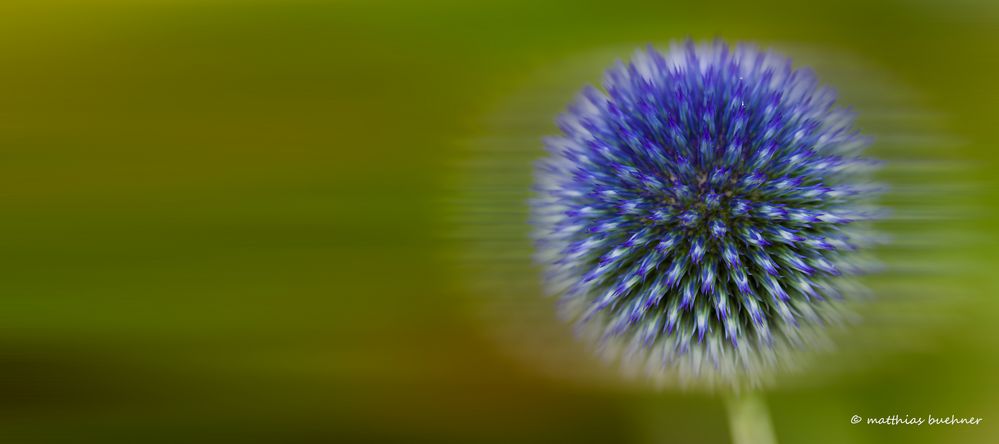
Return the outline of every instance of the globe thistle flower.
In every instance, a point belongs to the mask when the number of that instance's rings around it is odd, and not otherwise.
[[[651,48],[637,53],[629,64],[619,63],[607,72],[602,90],[589,86],[558,120],[562,134],[544,141],[549,155],[538,164],[532,212],[539,261],[545,268],[547,291],[561,297],[560,308],[584,336],[595,339],[604,353],[652,376],[674,375],[686,384],[760,385],[767,373],[787,364],[789,350],[807,348],[822,337],[823,326],[840,319],[840,301],[856,293],[849,278],[868,269],[858,254],[871,242],[866,223],[878,215],[870,204],[878,189],[867,180],[876,162],[861,156],[868,141],[852,128],[852,113],[835,106],[835,92],[820,85],[811,71],[792,68],[790,59],[749,46],[730,47],[720,42],[698,46],[689,41],[663,54]]]

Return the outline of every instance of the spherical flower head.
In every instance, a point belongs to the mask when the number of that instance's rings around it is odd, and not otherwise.
[[[629,65],[619,63],[607,72],[602,89],[586,88],[558,121],[562,135],[545,140],[549,156],[539,163],[532,212],[540,263],[545,267],[548,292],[560,295],[562,312],[577,323],[581,335],[594,339],[603,352],[653,376],[669,375],[684,384],[759,385],[770,372],[786,365],[787,350],[812,347],[826,325],[838,319],[841,299],[851,296],[848,277],[866,269],[855,253],[869,244],[866,228],[877,213],[871,203],[877,190],[867,179],[876,163],[860,155],[868,142],[852,128],[853,114],[835,106],[835,92],[820,85],[810,70],[793,69],[789,59],[745,45],[731,49],[723,43],[696,45],[689,41],[662,54],[651,48],[637,53]]]

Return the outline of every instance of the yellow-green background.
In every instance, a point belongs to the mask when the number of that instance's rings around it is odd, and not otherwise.
[[[959,155],[977,166],[980,241],[967,252],[983,270],[995,268],[997,174],[991,174],[999,141],[999,4],[984,0],[893,2],[718,2],[186,0],[6,0],[0,4],[0,442],[170,442],[644,442],[714,443],[728,440],[722,405],[709,396],[620,391],[559,382],[507,357],[483,334],[466,290],[447,263],[448,223],[441,213],[456,144],[476,132],[475,119],[550,60],[594,48],[692,37],[785,42],[840,48],[863,56],[923,93],[929,106],[949,116],[950,128],[963,144]],[[892,357],[888,366],[816,387],[782,390],[769,396],[777,431],[784,443],[860,442],[991,443],[999,440],[999,305],[995,274],[963,289],[975,296],[956,325],[930,334],[934,344]],[[981,426],[925,428],[851,426],[853,415],[956,414],[986,418]]]

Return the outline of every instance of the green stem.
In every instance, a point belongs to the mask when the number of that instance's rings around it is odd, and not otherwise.
[[[731,395],[725,399],[729,420],[730,430],[734,444],[773,444],[777,443],[764,397],[759,393],[744,393],[737,395]]]

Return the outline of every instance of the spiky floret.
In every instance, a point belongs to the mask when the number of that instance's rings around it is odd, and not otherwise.
[[[731,50],[724,43],[697,45],[689,41],[662,54],[651,48],[638,52],[628,66],[620,62],[606,73],[603,90],[587,87],[557,122],[563,134],[544,141],[550,155],[539,163],[532,218],[549,292],[561,295],[563,311],[579,324],[581,333],[598,339],[602,349],[656,375],[673,372],[689,382],[758,383],[760,375],[780,366],[782,350],[799,348],[813,339],[816,327],[836,319],[846,277],[865,269],[853,253],[867,244],[864,228],[876,213],[869,203],[877,190],[866,180],[876,162],[861,156],[868,141],[852,129],[853,114],[835,106],[835,92],[820,85],[809,70],[793,69],[789,59],[745,45]]]

